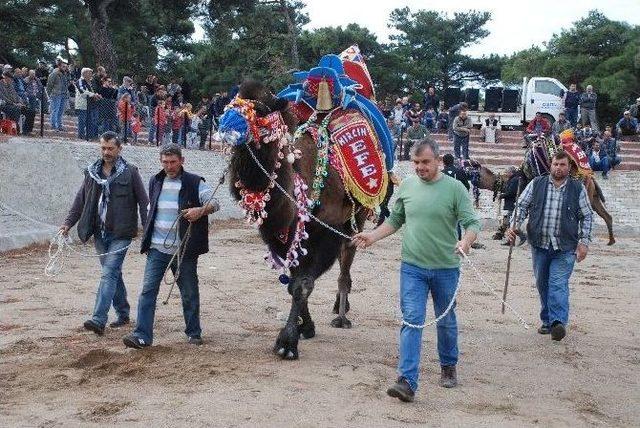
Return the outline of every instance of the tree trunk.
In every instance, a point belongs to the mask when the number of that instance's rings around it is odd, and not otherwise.
[[[287,3],[287,0],[280,0],[280,5],[286,21],[288,29],[288,33],[290,40],[292,52],[292,57],[293,67],[298,71],[300,67],[300,64],[297,41],[298,33],[294,20],[291,13],[291,9]]]
[[[117,54],[113,46],[108,25],[109,19],[106,8],[115,0],[85,0],[85,3],[89,10],[91,25],[91,38],[93,43],[93,47],[97,64],[105,67],[107,73],[115,79],[117,70]]]

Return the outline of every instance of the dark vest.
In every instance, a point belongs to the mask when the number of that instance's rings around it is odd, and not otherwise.
[[[569,177],[567,180],[561,205],[561,210],[559,234],[557,237],[560,249],[564,251],[572,251],[576,249],[579,239],[579,221],[583,218],[579,204],[579,199],[582,186],[579,181]],[[538,177],[533,180],[532,189],[533,198],[529,210],[529,221],[527,227],[527,232],[531,245],[542,248],[541,232],[543,224],[549,177],[547,175]]]
[[[124,171],[110,185],[110,199],[105,220],[105,230],[113,234],[115,239],[131,239],[136,236],[138,227],[138,218],[137,201],[134,190],[132,169],[138,169],[129,163]],[[86,242],[89,238],[100,231],[100,220],[98,214],[98,202],[102,189],[89,175],[85,169],[84,197],[85,201],[77,227],[78,236],[82,242]]]
[[[166,176],[165,171],[161,171],[150,179],[149,186],[150,208],[147,223],[144,228],[144,232],[141,247],[141,253],[145,253],[150,249],[158,202],[164,180]],[[208,216],[203,216],[192,224],[191,234],[186,246],[184,257],[191,258],[208,252]],[[200,181],[205,178],[189,173],[183,170],[181,177],[182,185],[179,193],[178,202],[179,210],[202,206],[199,200],[199,189]],[[182,240],[186,233],[189,223],[185,218],[180,218],[178,230],[178,236]]]

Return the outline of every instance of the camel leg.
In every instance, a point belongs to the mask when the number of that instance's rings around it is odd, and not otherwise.
[[[285,326],[281,330],[275,343],[273,351],[283,359],[288,360],[293,360],[298,359],[298,342],[300,333],[299,326],[299,321],[302,317],[304,309],[307,305],[307,299],[313,289],[314,281],[312,277],[306,276],[295,276],[289,286],[289,291],[292,297],[292,301],[290,313]],[[310,321],[309,311],[307,307],[306,314]]]
[[[605,207],[600,198],[595,187],[595,182],[591,179],[588,184],[588,194],[593,210],[605,221],[607,228],[609,237],[609,241],[607,245],[613,245],[615,242],[614,233],[613,235],[612,216],[608,212]]]
[[[334,314],[336,311],[336,305],[338,310],[338,317],[334,318],[331,323],[331,326],[335,328],[351,328],[352,324],[350,320],[347,319],[346,314],[349,309],[348,295],[351,289],[352,281],[350,273],[350,269],[354,259],[356,251],[356,247],[347,242],[343,242],[340,253],[340,274],[338,278],[338,293],[336,301],[334,305]]]

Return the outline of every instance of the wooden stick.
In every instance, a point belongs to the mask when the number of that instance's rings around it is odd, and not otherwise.
[[[509,251],[508,255],[506,272],[505,283],[503,291],[503,301],[501,311],[502,314],[505,314],[505,303],[507,298],[507,294],[510,275],[510,271],[513,249],[515,242],[515,238],[513,241],[509,240]],[[521,189],[522,177],[519,177],[517,191],[516,200],[510,223],[511,228],[515,227],[515,225],[517,214],[517,205],[520,194]]]

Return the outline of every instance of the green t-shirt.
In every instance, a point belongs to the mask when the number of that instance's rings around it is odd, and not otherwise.
[[[428,182],[414,175],[403,180],[399,188],[397,199],[387,223],[397,230],[406,224],[402,242],[402,261],[423,268],[435,269],[460,267],[460,257],[454,252],[457,241],[457,225],[459,221],[465,230],[480,231],[480,222],[474,211],[470,197],[462,183],[442,173],[435,182]]]

